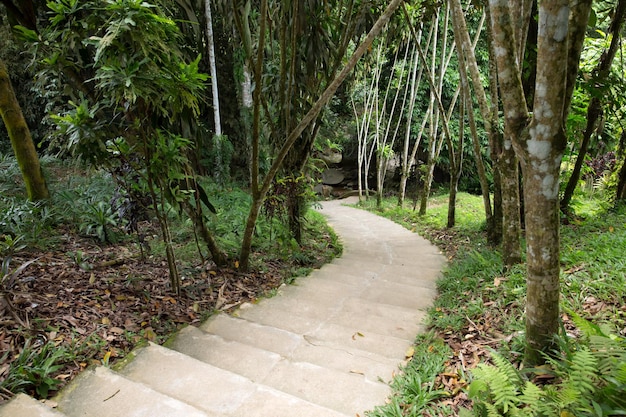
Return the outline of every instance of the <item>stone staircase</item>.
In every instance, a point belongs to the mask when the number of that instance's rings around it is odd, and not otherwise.
[[[435,281],[445,261],[436,248],[422,238],[387,220],[363,211],[328,202],[323,204],[323,212],[344,242],[344,256],[290,285],[281,287],[277,295],[254,304],[243,305],[234,315],[218,314],[197,328],[191,326],[183,329],[165,346],[150,344],[135,350],[119,369],[99,367],[85,371],[54,399],[57,406],[53,409],[25,395],[19,395],[0,409],[0,417],[52,416],[85,417],[345,417],[363,416],[366,411],[383,404],[390,391],[388,384],[422,326],[421,322],[436,293]]]

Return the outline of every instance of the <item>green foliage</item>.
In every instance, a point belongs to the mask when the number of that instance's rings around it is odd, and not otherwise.
[[[393,393],[387,404],[377,407],[366,415],[370,417],[396,417],[426,415],[425,413],[434,410],[434,404],[438,399],[445,398],[450,394],[434,384],[436,377],[445,370],[445,362],[452,353],[449,347],[445,344],[432,333],[427,333],[418,336],[413,347],[412,357],[396,378],[390,383]]]
[[[36,346],[36,341],[28,339],[18,358],[11,363],[7,378],[0,382],[1,388],[14,394],[21,393],[34,393],[41,398],[47,398],[49,391],[54,391],[63,381],[54,378],[56,372],[60,370],[64,361],[69,360],[70,354],[63,348],[55,347],[52,342],[45,343],[42,347]],[[9,355],[8,351],[5,355]]]
[[[110,228],[118,226],[118,221],[117,217],[113,212],[111,205],[99,200],[97,203],[89,205],[81,223],[79,227],[81,231],[88,235],[94,236],[104,243],[112,243],[111,233]]]
[[[0,256],[10,256],[17,252],[21,251],[22,249],[26,248],[26,245],[21,243],[24,237],[23,235],[15,237],[9,234],[0,235]]]
[[[0,267],[0,296],[4,297],[6,302],[10,309],[12,308],[9,299],[7,298],[9,293],[10,293],[15,285],[19,275],[31,264],[38,259],[34,259],[24,263],[17,268],[12,270],[10,267],[10,264],[12,260],[12,256],[6,256],[2,259],[2,263]]]
[[[548,359],[548,367],[533,371],[551,374],[554,379],[552,384],[540,385],[528,378],[528,374],[520,371],[505,358],[496,352],[491,353],[494,365],[481,364],[472,371],[473,379],[469,389],[469,397],[474,400],[473,414],[480,417],[487,416],[597,416],[624,415],[626,408],[626,344],[622,338],[602,333],[598,327],[579,318],[575,321],[580,324],[584,332],[591,332],[589,340],[575,341],[571,347],[566,346],[567,341],[561,341],[563,348],[559,356]]]
[[[42,202],[32,202],[19,198],[5,198],[0,201],[0,235],[9,235],[13,239],[21,238],[26,243],[36,243],[41,239],[43,239],[55,223],[55,210]],[[44,244],[41,240],[38,244]]]

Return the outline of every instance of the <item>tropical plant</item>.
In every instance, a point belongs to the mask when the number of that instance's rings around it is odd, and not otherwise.
[[[187,156],[191,148],[190,141],[179,134],[200,113],[199,97],[208,76],[199,72],[200,56],[188,63],[178,44],[181,37],[179,27],[156,6],[139,0],[118,0],[102,3],[97,1],[79,2],[73,1],[50,1],[47,5],[51,12],[50,22],[42,36],[47,41],[34,44],[45,54],[43,75],[79,84],[78,93],[70,95],[70,107],[66,114],[57,117],[62,148],[92,163],[109,169],[127,198],[141,205],[150,204],[161,228],[173,291],[178,293],[180,284],[167,216],[168,204],[184,206],[197,227],[201,228],[204,221],[200,200],[211,208],[206,194],[199,190]],[[107,240],[105,223],[110,225],[111,216],[103,216],[100,209],[96,213],[98,220],[90,230]],[[222,263],[221,252],[207,242],[217,264]]]
[[[17,359],[11,363],[7,378],[0,382],[0,387],[5,390],[14,394],[21,393],[30,393],[35,392],[39,398],[47,398],[49,391],[53,391],[61,385],[62,381],[54,378],[56,372],[62,368],[62,362],[70,356],[68,352],[63,348],[56,347],[53,342],[48,342],[42,346],[35,346],[38,340],[27,339],[23,348]]]
[[[88,205],[83,221],[79,227],[82,232],[88,235],[97,237],[100,242],[107,243],[112,243],[111,228],[118,225],[117,217],[113,212],[111,205],[101,201]]]
[[[617,335],[605,333],[600,327],[570,312],[574,321],[584,334],[584,340],[574,341],[564,338],[559,339],[560,352],[558,357],[549,357],[545,366],[538,368],[521,371],[500,354],[492,352],[493,365],[481,364],[471,372],[474,379],[470,385],[469,395],[474,401],[473,415],[482,417],[493,416],[603,416],[626,415],[626,341]],[[553,383],[541,384],[528,377],[538,373]]]

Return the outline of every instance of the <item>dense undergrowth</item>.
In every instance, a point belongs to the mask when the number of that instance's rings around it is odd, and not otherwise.
[[[163,342],[182,325],[198,323],[217,310],[226,310],[271,293],[278,286],[323,265],[341,252],[341,245],[320,214],[309,209],[305,217],[302,246],[294,241],[280,216],[261,215],[256,231],[251,270],[245,273],[238,270],[236,260],[250,201],[248,193],[237,186],[218,187],[208,181],[204,185],[217,212],[209,217],[210,227],[221,247],[232,259],[228,267],[217,268],[195,236],[193,224],[173,209],[168,210],[176,256],[183,278],[180,296],[172,292],[164,259],[164,246],[156,224],[149,211],[138,222],[138,233],[126,234],[127,224],[114,207],[120,198],[110,175],[102,171],[89,171],[77,164],[46,157],[42,161],[52,196],[51,201],[35,203],[26,200],[19,170],[13,158],[3,157],[0,162],[0,320],[0,404],[20,391],[42,398],[48,397],[91,364],[110,364],[121,358],[143,341]]]
[[[525,269],[521,264],[504,273],[499,252],[487,244],[484,228],[485,224],[481,197],[461,193],[458,200],[456,226],[446,230],[447,195],[434,196],[430,201],[427,214],[421,218],[411,207],[400,209],[395,199],[386,200],[381,211],[377,210],[373,201],[362,202],[363,207],[389,218],[428,238],[448,255],[450,262],[438,284],[439,295],[429,313],[428,322],[431,332],[417,337],[415,350],[423,353],[413,359],[393,383],[394,393],[388,404],[372,411],[369,417],[432,416],[448,415],[509,416],[517,415],[542,416],[624,415],[626,386],[626,260],[623,255],[626,244],[626,207],[613,208],[598,193],[579,196],[574,205],[575,213],[561,228],[562,331],[558,338],[558,351],[542,369],[524,369],[522,362],[524,342]]]

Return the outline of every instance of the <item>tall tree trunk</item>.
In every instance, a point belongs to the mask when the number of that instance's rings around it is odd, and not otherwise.
[[[584,33],[592,0],[578,1],[572,4],[567,0],[543,0],[539,5],[539,21],[536,88],[532,117],[528,110],[521,80],[521,70],[512,20],[511,3],[507,0],[490,0],[491,22],[498,69],[498,76],[504,108],[506,134],[511,138],[516,153],[520,159],[524,178],[524,186],[527,251],[526,351],[525,359],[528,364],[535,365],[543,362],[554,346],[554,337],[558,332],[560,283],[559,234],[559,207],[558,200],[560,163],[566,145],[565,120],[573,89],[573,72],[577,71]]]
[[[455,157],[451,137],[447,141],[448,151],[450,154],[451,167],[450,178],[450,189],[448,205],[447,226],[448,228],[452,228],[455,224],[456,203],[458,188],[458,184],[462,173],[464,142],[465,110],[465,100],[461,98],[459,105],[459,121],[460,119],[458,139],[459,137],[459,148]],[[460,89],[466,90],[468,86],[463,84]],[[461,84],[468,82],[462,78]]]
[[[214,176],[218,182],[222,182],[227,171],[224,166],[224,161],[222,153],[222,132],[220,112],[220,104],[216,61],[215,52],[215,45],[213,31],[213,23],[211,9],[211,0],[205,0],[205,8],[206,30],[207,44],[211,79],[212,97],[212,101],[214,117],[214,125],[215,133],[213,139],[213,143],[215,158]]]
[[[490,153],[493,164],[493,186],[494,190],[493,205],[493,215],[488,220],[487,229],[489,241],[495,245],[501,243],[503,234],[502,225],[502,187],[501,180],[502,176],[498,162],[498,158],[501,152],[502,144],[502,135],[497,128],[498,116],[498,101],[495,77],[490,73],[491,106],[489,103],[479,70],[473,47],[471,43],[460,0],[449,0],[452,11],[455,39],[460,46],[460,56],[465,60],[478,103],[484,126],[489,141]],[[490,66],[495,66],[492,59]],[[485,205],[489,199],[484,199]],[[485,210],[489,209],[486,205]]]
[[[564,193],[561,199],[560,205],[561,211],[567,212],[572,198],[580,177],[582,167],[592,135],[596,128],[596,124],[602,113],[602,101],[599,95],[594,95],[589,102],[587,110],[587,121],[583,136],[574,168],[566,186]],[[611,38],[611,42],[609,48],[603,52],[594,71],[594,82],[602,82],[608,77],[614,58],[621,44],[621,38],[620,33],[626,11],[626,0],[619,0],[614,11],[611,24],[606,38]]]
[[[7,68],[3,61],[0,59],[0,114],[7,130],[15,156],[23,176],[28,197],[31,201],[41,200],[49,198],[49,193],[45,179],[43,175],[36,150],[29,130],[11,84]]]
[[[522,261],[521,252],[521,223],[520,200],[519,165],[518,160],[515,154],[510,140],[506,140],[504,144],[502,153],[497,157],[498,172],[506,175],[500,175],[502,216],[502,254],[504,268],[508,269]]]
[[[622,165],[618,174],[618,183],[616,193],[616,204],[622,203],[626,198],[626,129],[622,129],[620,140],[620,144],[618,149],[617,156],[622,159]]]
[[[421,79],[422,69],[418,70],[419,62],[415,46],[411,55],[410,68],[411,77],[410,88],[409,107],[407,113],[407,119],[405,125],[405,130],[402,154],[401,157],[401,172],[398,196],[398,206],[403,208],[406,192],[406,185],[413,165],[414,155],[409,155],[410,141],[411,137],[412,123],[417,87]],[[421,31],[418,38],[415,42],[421,41]],[[421,134],[419,134],[417,141],[421,140]]]

